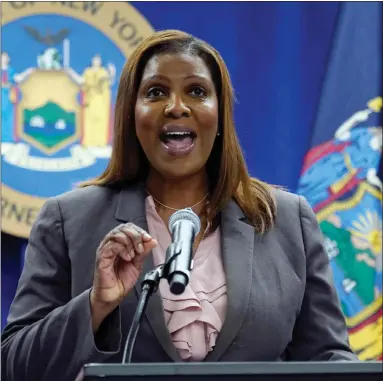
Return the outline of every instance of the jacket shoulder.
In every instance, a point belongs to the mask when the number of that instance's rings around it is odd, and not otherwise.
[[[98,216],[99,217],[115,208],[120,190],[104,186],[92,186],[94,185],[81,188],[77,188],[54,197],[48,200],[48,202],[52,203],[56,202],[61,216],[63,220],[81,220]]]
[[[120,190],[111,188],[104,186],[99,186],[94,185],[81,188],[77,188],[54,197],[61,207],[65,208],[69,207],[72,209],[87,207],[92,207],[92,205],[96,205],[109,200],[115,196],[119,194]]]
[[[277,216],[288,214],[294,214],[299,216],[300,202],[300,195],[296,194],[289,191],[278,188],[276,188],[272,191],[276,201],[277,212]]]

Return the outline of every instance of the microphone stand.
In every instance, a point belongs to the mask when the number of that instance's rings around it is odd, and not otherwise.
[[[148,301],[152,294],[158,290],[159,283],[162,278],[168,279],[169,270],[174,260],[181,252],[181,245],[177,242],[170,245],[167,250],[165,263],[148,272],[141,283],[141,293],[135,313],[127,338],[125,344],[122,361],[122,364],[131,362],[132,355],[135,342],[141,322],[147,306]]]

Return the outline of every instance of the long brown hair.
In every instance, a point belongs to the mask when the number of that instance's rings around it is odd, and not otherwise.
[[[175,30],[167,30],[154,33],[140,44],[129,58],[122,71],[116,100],[114,130],[113,149],[110,161],[104,173],[94,180],[86,182],[82,186],[95,185],[113,186],[117,185],[121,186],[145,180],[149,170],[149,164],[136,135],[134,120],[134,113],[137,94],[144,68],[150,58],[157,54],[165,53],[188,53],[200,56],[209,67],[214,81],[219,102],[219,129],[220,135],[216,139],[210,156],[206,165],[211,196],[209,205],[208,220],[213,222],[220,211],[234,198],[249,220],[258,232],[263,233],[273,225],[276,212],[276,206],[272,191],[272,186],[249,176],[247,168],[236,133],[233,117],[234,92],[226,65],[218,52],[207,43],[189,34]]]

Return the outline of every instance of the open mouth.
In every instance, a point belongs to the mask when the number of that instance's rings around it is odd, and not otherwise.
[[[170,155],[176,156],[185,155],[191,152],[194,147],[197,134],[191,129],[186,127],[176,126],[166,126],[160,131],[159,138],[162,143],[165,149]]]

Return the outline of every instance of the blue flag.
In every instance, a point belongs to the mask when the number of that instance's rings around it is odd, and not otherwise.
[[[382,360],[382,180],[379,176],[382,150],[382,19],[382,2],[343,2],[341,7],[312,137],[311,148],[306,155],[297,192],[306,197],[316,214],[325,239],[325,246],[331,262],[334,278],[349,332],[351,346],[361,360]]]

